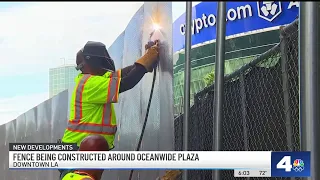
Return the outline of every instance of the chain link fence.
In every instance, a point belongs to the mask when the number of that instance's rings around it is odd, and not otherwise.
[[[224,151],[293,151],[300,150],[299,127],[298,56],[298,22],[297,20],[287,26],[280,28],[281,39],[280,43],[242,67],[235,72],[225,77],[225,99],[223,107],[224,118],[222,123],[223,141],[222,146]],[[214,85],[211,85],[195,95],[194,105],[191,107],[189,131],[189,150],[204,151],[213,151],[213,117]],[[183,114],[175,119],[175,150],[182,150],[183,130]],[[189,179],[196,180],[212,180],[212,171],[196,170],[198,171],[189,171]],[[222,171],[222,180],[243,179],[255,180],[256,178],[234,178],[233,171]],[[289,178],[259,178],[260,179],[291,179]]]

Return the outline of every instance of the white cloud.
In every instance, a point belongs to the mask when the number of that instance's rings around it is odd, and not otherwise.
[[[48,93],[42,93],[38,94],[30,94],[27,96],[17,96],[9,98],[6,98],[0,99],[0,125],[10,121],[16,118],[20,115],[24,113],[48,99]]]

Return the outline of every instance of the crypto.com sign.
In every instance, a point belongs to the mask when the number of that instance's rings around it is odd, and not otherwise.
[[[288,24],[292,22],[296,18],[298,14],[299,2],[293,1],[288,2],[278,1],[260,1],[256,2],[227,2],[227,13],[226,17],[227,27],[226,32],[227,36],[260,29]],[[193,8],[192,35],[193,33],[192,41],[192,45],[215,39],[215,31],[217,6],[217,2],[202,2]],[[174,22],[173,27],[174,42],[173,44],[174,52],[184,48],[185,20],[185,14],[183,14]]]

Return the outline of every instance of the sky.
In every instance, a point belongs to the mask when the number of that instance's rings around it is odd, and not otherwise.
[[[65,63],[70,64],[74,64],[75,54],[88,40],[103,42],[108,48],[113,42],[123,31],[134,14],[141,6],[144,2],[0,2],[0,56],[1,60],[0,73],[0,125],[14,119],[21,114],[36,106],[49,98],[49,68],[57,67]],[[185,12],[185,2],[173,2],[173,21]],[[200,2],[194,2],[194,6]]]

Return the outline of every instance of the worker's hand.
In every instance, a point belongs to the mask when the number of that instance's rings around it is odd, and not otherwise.
[[[160,179],[163,180],[177,180],[179,176],[181,173],[181,171],[179,170],[168,170],[164,173],[166,174]]]
[[[152,72],[153,70],[153,65],[157,62],[158,58],[158,50],[159,46],[157,41],[154,46],[148,47],[148,45],[145,46],[146,50],[146,53],[139,59],[136,62],[144,66],[148,72]]]

